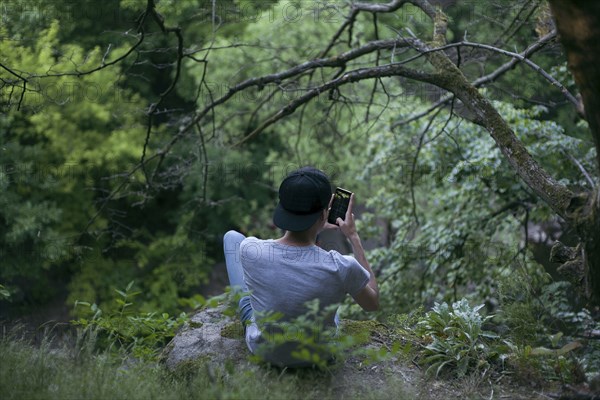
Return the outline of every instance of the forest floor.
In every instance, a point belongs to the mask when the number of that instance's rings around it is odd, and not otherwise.
[[[26,351],[3,341],[1,350],[3,367],[0,373],[0,392],[9,394],[5,399],[43,398],[48,399],[104,399],[113,398],[132,399],[143,398],[144,394],[157,399],[186,398],[210,399],[214,398],[309,399],[389,399],[412,400],[485,399],[544,400],[560,398],[561,386],[555,382],[528,381],[522,377],[487,372],[460,378],[432,378],[410,357],[392,357],[382,361],[367,362],[362,355],[350,356],[324,370],[301,369],[297,370],[284,370],[250,362],[245,351],[238,352],[231,362],[216,366],[203,360],[194,365],[193,374],[180,371],[170,372],[163,366],[155,363],[134,361],[137,369],[130,369],[131,360],[124,362],[116,361],[108,371],[98,355],[90,355],[90,360],[82,361],[67,355],[70,351],[59,350],[69,339],[45,349],[38,332],[32,342],[37,342]],[[141,382],[153,382],[138,394],[133,388]],[[375,350],[385,345],[383,340],[369,345]],[[97,386],[93,393],[79,392]],[[111,388],[116,378],[120,384]],[[17,368],[7,373],[6,368]],[[162,371],[155,377],[156,370]],[[105,381],[97,380],[100,375]]]
[[[142,392],[120,398],[139,398],[144,392],[159,399],[182,395],[181,382],[186,382],[187,387],[198,387],[198,398],[262,398],[343,399],[421,399],[428,400],[467,399],[485,399],[544,400],[562,398],[578,398],[565,396],[564,387],[558,382],[518,375],[514,372],[503,372],[484,370],[458,379],[451,374],[435,378],[427,375],[418,362],[418,354],[413,351],[398,352],[393,356],[370,361],[361,353],[349,353],[341,360],[324,370],[282,370],[250,362],[242,339],[237,332],[233,338],[241,344],[231,352],[228,363],[216,366],[205,360],[193,365],[194,371],[191,378],[188,372],[169,372],[163,367],[151,362],[143,362],[141,367],[161,370],[161,378],[149,377],[146,372],[132,377],[133,381],[151,380],[169,382],[156,389],[151,386]],[[68,310],[57,303],[17,321],[0,321],[0,331],[5,333],[17,324],[21,325],[21,335],[32,347],[28,356],[14,356],[15,348],[3,342],[2,361],[4,370],[10,361],[26,365],[22,371],[0,371],[0,394],[12,391],[14,380],[26,382],[36,375],[37,370],[32,371],[26,368],[35,368],[39,359],[54,359],[57,366],[63,365],[65,371],[81,369],[80,361],[74,360],[71,366],[68,356],[55,351],[62,346],[74,346],[74,328],[68,322]],[[101,395],[70,397],[68,392],[49,392],[44,388],[69,387],[61,382],[66,379],[58,374],[54,382],[45,371],[41,380],[45,384],[41,388],[32,383],[33,393],[28,387],[22,393],[25,397],[14,394],[6,398],[24,399],[31,395],[36,398],[115,398],[113,392],[100,390]],[[91,369],[77,379],[78,372],[68,379],[78,381],[77,385],[95,385],[87,380],[94,380],[100,372],[103,376],[122,376],[124,366],[117,363],[108,371],[93,372],[97,365],[92,364]],[[392,346],[390,338],[368,325],[370,339],[364,347],[375,353],[383,353]],[[50,351],[43,348],[45,339],[50,334],[55,340]],[[247,377],[252,377],[251,383],[246,382]],[[579,393],[585,393],[585,389],[580,388]],[[230,388],[227,384],[235,381]],[[21,359],[29,357],[29,361]]]

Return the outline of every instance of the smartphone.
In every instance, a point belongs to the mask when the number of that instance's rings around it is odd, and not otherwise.
[[[334,197],[328,219],[328,222],[332,224],[336,224],[336,221],[339,216],[344,221],[348,207],[350,199],[352,192],[342,188],[337,187],[335,192]]]

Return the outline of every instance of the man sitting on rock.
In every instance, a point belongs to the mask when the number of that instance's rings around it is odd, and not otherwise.
[[[275,347],[261,346],[266,340],[268,323],[262,324],[258,316],[268,313],[278,313],[281,317],[278,322],[293,321],[307,312],[307,303],[318,301],[319,308],[326,311],[323,323],[325,328],[338,326],[339,321],[337,313],[328,307],[342,302],[347,293],[366,311],[376,311],[379,305],[378,288],[374,274],[367,260],[355,225],[353,212],[354,193],[351,197],[345,219],[337,218],[336,225],[326,222],[333,199],[330,181],[322,171],[311,167],[305,167],[292,172],[284,179],[279,188],[279,202],[273,216],[274,225],[286,231],[279,239],[260,240],[254,237],[246,238],[237,231],[228,231],[224,237],[224,250],[230,285],[234,291],[250,292],[239,301],[240,318],[245,327],[245,339],[250,351],[272,364],[282,367],[296,367],[314,365],[311,361],[297,358],[297,344],[293,340]],[[340,230],[352,245],[354,257],[343,255],[334,250],[326,251],[315,244],[319,231],[336,228]]]

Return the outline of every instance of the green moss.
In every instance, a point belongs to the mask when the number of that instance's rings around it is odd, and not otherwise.
[[[203,323],[199,322],[190,321],[189,324],[190,327],[194,329],[199,328],[203,326]]]
[[[357,321],[355,320],[342,320],[341,326],[342,330],[342,334],[353,337],[358,345],[369,343],[372,335],[386,336],[388,329],[386,325],[374,320]]]
[[[225,326],[221,329],[220,335],[227,338],[234,339],[242,339],[244,336],[244,330],[242,324],[238,321],[229,324]]]

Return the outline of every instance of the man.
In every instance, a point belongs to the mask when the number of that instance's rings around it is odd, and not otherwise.
[[[256,321],[256,314],[274,312],[282,314],[281,321],[291,321],[307,312],[306,304],[311,301],[318,300],[320,309],[325,311],[329,305],[339,304],[348,293],[365,311],[376,311],[379,306],[379,294],[376,279],[366,258],[355,224],[353,211],[354,195],[351,196],[348,209],[344,219],[338,218],[335,225],[326,222],[333,199],[329,178],[321,171],[311,167],[303,167],[289,174],[282,182],[279,189],[279,202],[273,216],[273,223],[286,232],[280,239],[261,240],[254,237],[246,237],[235,231],[228,231],[224,237],[224,249],[230,285],[234,290],[249,291],[250,295],[242,298],[239,304],[241,321],[246,327],[245,335],[247,344],[251,352],[256,354],[264,340],[265,333],[260,321]],[[342,255],[335,250],[325,251],[316,245],[317,234],[324,229],[339,229],[352,245],[354,257]],[[296,367],[310,365],[308,361],[296,359],[293,353],[296,347],[290,342],[288,346],[284,345],[260,353],[265,360],[275,365]],[[325,326],[336,326],[338,322],[337,313],[329,312],[324,317]]]

